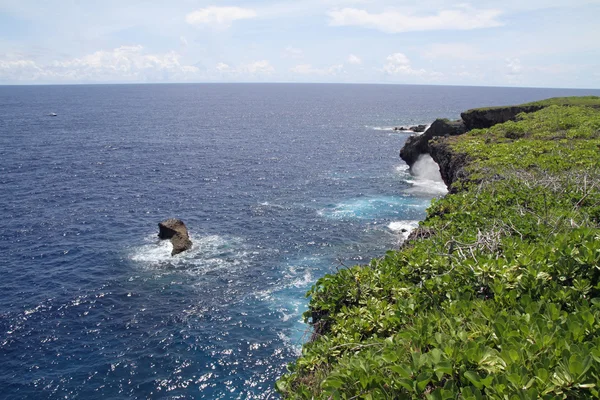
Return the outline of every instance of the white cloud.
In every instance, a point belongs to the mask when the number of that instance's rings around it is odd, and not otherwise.
[[[161,81],[168,80],[185,80],[192,77],[199,72],[198,67],[181,64],[179,53],[173,52],[161,54],[149,54],[145,52],[142,46],[122,46],[109,51],[102,50],[77,58],[73,58],[60,61],[53,61],[47,64],[39,64],[31,60],[20,60],[0,61],[0,80],[35,81],[72,81],[76,82],[81,81],[110,82],[114,81],[129,82]]]
[[[386,62],[383,67],[383,71],[389,75],[408,74],[416,75],[421,74],[426,72],[424,70],[416,71],[412,69],[410,61],[406,55],[402,53],[395,53],[390,55],[386,58]]]
[[[42,79],[47,75],[45,71],[32,60],[20,59],[22,60],[0,60],[0,81],[4,81],[8,82],[13,81],[33,81]]]
[[[227,64],[221,62],[217,64],[215,68],[219,72],[228,74],[234,76],[249,76],[266,75],[270,75],[275,72],[275,68],[271,65],[269,61],[265,60],[261,60],[239,65],[240,66],[234,67]]]
[[[415,69],[413,68],[409,59],[405,54],[399,52],[390,55],[386,58],[386,62],[381,70],[386,74],[392,76],[413,76],[426,78],[435,80],[440,78],[444,75],[438,72],[428,71],[424,69]]]
[[[521,62],[518,58],[510,59],[510,58],[506,60],[506,64],[507,72],[508,74],[513,76],[518,75],[522,72],[523,68],[521,64]]]
[[[470,45],[465,43],[438,43],[427,46],[421,53],[423,57],[430,60],[445,59],[474,60],[481,60],[490,58],[491,55],[482,52]]]
[[[502,26],[502,23],[496,19],[501,15],[501,11],[496,9],[476,10],[468,6],[463,5],[455,8],[440,11],[435,14],[425,15],[415,15],[395,10],[389,10],[379,13],[371,13],[363,9],[347,8],[331,11],[328,14],[330,18],[329,25],[334,26],[359,26],[378,30],[388,33],[397,33],[415,31],[446,30],[467,30]]]
[[[287,46],[284,50],[284,57],[294,59],[300,59],[304,57],[304,53],[302,49],[295,48],[291,46]]]
[[[362,63],[362,59],[359,57],[353,54],[350,54],[348,58],[348,63],[355,65],[363,64]]]
[[[257,61],[242,65],[239,69],[242,72],[246,72],[252,74],[272,74],[276,69],[266,60],[260,60],[262,61]]]
[[[323,68],[316,68],[309,64],[301,64],[289,69],[293,73],[303,75],[319,75],[323,76],[328,75],[336,75],[343,72],[344,66],[343,64],[338,64]]]
[[[231,71],[231,67],[227,64],[220,62],[216,65],[217,72],[218,71],[222,72]]]
[[[257,17],[257,12],[251,9],[236,7],[223,7],[211,6],[206,8],[200,9],[187,14],[185,19],[188,24],[195,25],[207,25],[225,28],[230,27],[233,22],[238,20],[249,19]]]

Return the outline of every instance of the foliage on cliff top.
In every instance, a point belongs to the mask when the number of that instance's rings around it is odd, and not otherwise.
[[[284,398],[360,399],[486,399],[581,398],[600,397],[600,178],[598,126],[600,111],[579,108],[551,107],[526,116],[520,121],[447,139],[454,152],[466,153],[470,162],[467,170],[478,178],[463,182],[463,190],[433,202],[415,240],[367,265],[351,267],[321,278],[309,292],[311,299],[307,316],[321,333],[303,347],[302,356],[289,367],[290,371],[276,383]]]
[[[529,105],[537,105],[548,106],[552,105],[565,106],[593,106],[600,107],[600,96],[579,96],[577,97],[559,97],[551,98],[539,101],[528,103],[522,104],[526,106]]]
[[[464,113],[467,113],[481,111],[494,110],[512,107],[522,107],[522,108],[542,106],[543,107],[554,105],[561,106],[575,106],[596,107],[596,108],[600,107],[600,96],[579,96],[577,97],[556,97],[543,100],[526,103],[514,106],[498,106],[478,108],[469,110]]]
[[[473,178],[484,178],[492,172],[499,173],[506,169],[531,170],[541,170],[557,173],[575,168],[581,169],[592,168],[598,165],[600,146],[600,113],[598,109],[583,107],[568,107],[552,105],[534,113],[520,114],[518,122],[510,121],[485,129],[474,130],[461,137],[448,138],[455,152],[466,153],[470,158],[469,175]]]

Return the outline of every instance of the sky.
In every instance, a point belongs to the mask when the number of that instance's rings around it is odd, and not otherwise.
[[[241,1],[163,0],[0,0],[0,84],[158,83],[174,82],[313,82],[503,86],[570,88],[600,88],[600,0],[481,0],[468,2],[444,0],[249,0]]]

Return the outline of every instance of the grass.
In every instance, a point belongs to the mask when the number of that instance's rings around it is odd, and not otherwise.
[[[306,320],[322,327],[320,334],[303,347],[302,356],[289,366],[289,372],[276,383],[279,391],[285,399],[520,399],[591,398],[600,396],[600,138],[600,110],[581,106],[599,99],[585,98],[560,101],[570,107],[551,104],[542,110],[521,116],[520,120],[446,139],[454,152],[467,154],[469,179],[455,183],[460,190],[433,203],[419,229],[431,233],[364,265],[357,265],[319,279],[309,292],[310,302]]]

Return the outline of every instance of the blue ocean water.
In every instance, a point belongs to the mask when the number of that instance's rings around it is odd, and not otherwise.
[[[380,85],[202,84],[190,85],[34,86],[0,88],[0,397],[9,399],[110,398],[228,399],[275,398],[273,383],[309,335],[300,317],[307,304],[303,294],[321,276],[343,265],[364,263],[402,241],[401,229],[421,220],[432,197],[442,195],[438,183],[411,178],[397,153],[409,134],[390,130],[393,126],[432,122],[435,117],[457,118],[462,110],[474,107],[520,103],[554,96],[596,94],[600,91]],[[157,223],[172,216],[185,220],[194,242],[193,250],[170,258],[170,243],[157,241]]]

